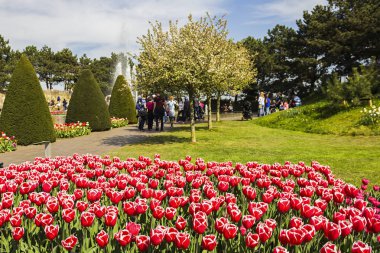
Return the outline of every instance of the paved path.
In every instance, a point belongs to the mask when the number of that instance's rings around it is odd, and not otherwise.
[[[130,144],[137,143],[148,136],[158,134],[160,133],[155,131],[149,132],[141,132],[134,126],[128,126],[126,127],[118,128],[102,132],[92,132],[90,135],[66,139],[59,139],[54,143],[51,144],[51,153],[52,157],[57,156],[68,156],[75,153],[82,154],[90,153],[95,154],[103,154],[120,147]],[[29,146],[18,146],[16,151],[3,153],[0,153],[0,161],[6,166],[12,163],[18,164],[27,161],[33,161],[35,157],[44,157],[44,145],[31,145]],[[221,114],[221,118],[224,120],[236,120],[241,119],[241,113],[227,114]],[[181,123],[179,126],[184,126]]]

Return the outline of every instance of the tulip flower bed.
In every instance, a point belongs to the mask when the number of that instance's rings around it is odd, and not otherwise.
[[[126,118],[118,118],[112,117],[111,120],[111,124],[112,128],[116,128],[123,127],[128,125],[128,119]]]
[[[3,132],[1,132],[0,141],[0,153],[2,153],[16,150],[17,146],[17,142],[14,136],[10,137],[8,136]]]
[[[90,134],[91,130],[88,122],[79,122],[77,123],[72,123],[58,124],[54,124],[54,128],[55,132],[57,138],[71,138]]]
[[[362,188],[355,187],[334,176],[329,167],[313,161],[310,167],[301,162],[269,165],[252,162],[241,164],[206,162],[199,158],[192,164],[191,157],[174,162],[161,160],[158,154],[154,160],[147,157],[122,159],[90,155],[75,155],[71,157],[36,158],[34,162],[10,166],[0,170],[1,208],[0,212],[1,242],[1,252],[27,251],[32,252],[62,252],[66,251],[80,252],[164,252],[200,252],[204,250],[216,252],[259,252],[263,253],[298,252],[380,252],[379,235],[380,230],[379,186],[367,190],[368,180],[363,180]]]

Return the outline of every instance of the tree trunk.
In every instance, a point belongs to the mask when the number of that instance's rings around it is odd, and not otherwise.
[[[45,81],[47,91],[49,88],[49,83]]]
[[[212,122],[211,107],[211,96],[208,96],[207,99],[207,106],[208,122],[208,128],[209,130],[212,129]]]
[[[191,89],[189,92],[189,99],[190,113],[190,117],[191,135],[191,142],[194,143],[196,142],[195,128],[194,111],[194,93]]]
[[[216,117],[216,121],[219,122],[220,120],[220,102],[221,96],[219,91],[217,94],[217,106]]]

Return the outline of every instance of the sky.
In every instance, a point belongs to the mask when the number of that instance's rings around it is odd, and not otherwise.
[[[272,28],[277,24],[281,24],[296,28],[295,21],[302,18],[303,10],[312,10],[316,4],[325,4],[327,0],[175,0],[0,0],[0,34],[8,40],[13,49],[23,50],[27,45],[34,45],[40,48],[44,45],[51,47],[54,51],[69,48],[80,57],[85,53],[92,58],[103,56],[108,56],[113,52],[125,52],[138,53],[139,49],[136,38],[146,34],[150,22],[158,21],[167,26],[169,20],[177,20],[183,25],[190,13],[195,17],[204,16],[206,12],[218,16],[224,15],[228,22],[229,36],[237,41],[250,36],[261,38]]]

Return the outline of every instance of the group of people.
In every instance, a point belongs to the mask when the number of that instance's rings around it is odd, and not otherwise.
[[[137,100],[136,106],[138,121],[138,127],[140,131],[144,131],[145,124],[147,124],[149,131],[152,131],[155,122],[155,131],[163,131],[164,123],[169,120],[171,129],[175,122],[183,123],[190,119],[190,103],[187,97],[183,100],[182,98],[177,102],[172,95],[167,99],[159,94],[150,96],[145,99],[139,96]],[[204,110],[205,104],[195,98],[194,103],[194,118],[195,120],[204,118]],[[177,118],[176,116],[176,112],[178,109]]]
[[[60,96],[57,97],[57,101],[56,104],[54,99],[53,99],[49,102],[48,100],[48,106],[52,109],[50,110],[55,110],[55,109],[59,111],[61,110],[61,100]],[[65,111],[67,110],[68,104],[67,100],[65,99],[64,98],[62,102],[63,110]]]
[[[260,94],[258,98],[257,97],[258,109],[258,117],[265,116],[277,111],[287,110],[290,108],[297,107],[303,104],[299,96],[295,95],[293,95],[291,99],[290,99],[281,93],[273,93],[271,97],[269,93],[260,92]]]

